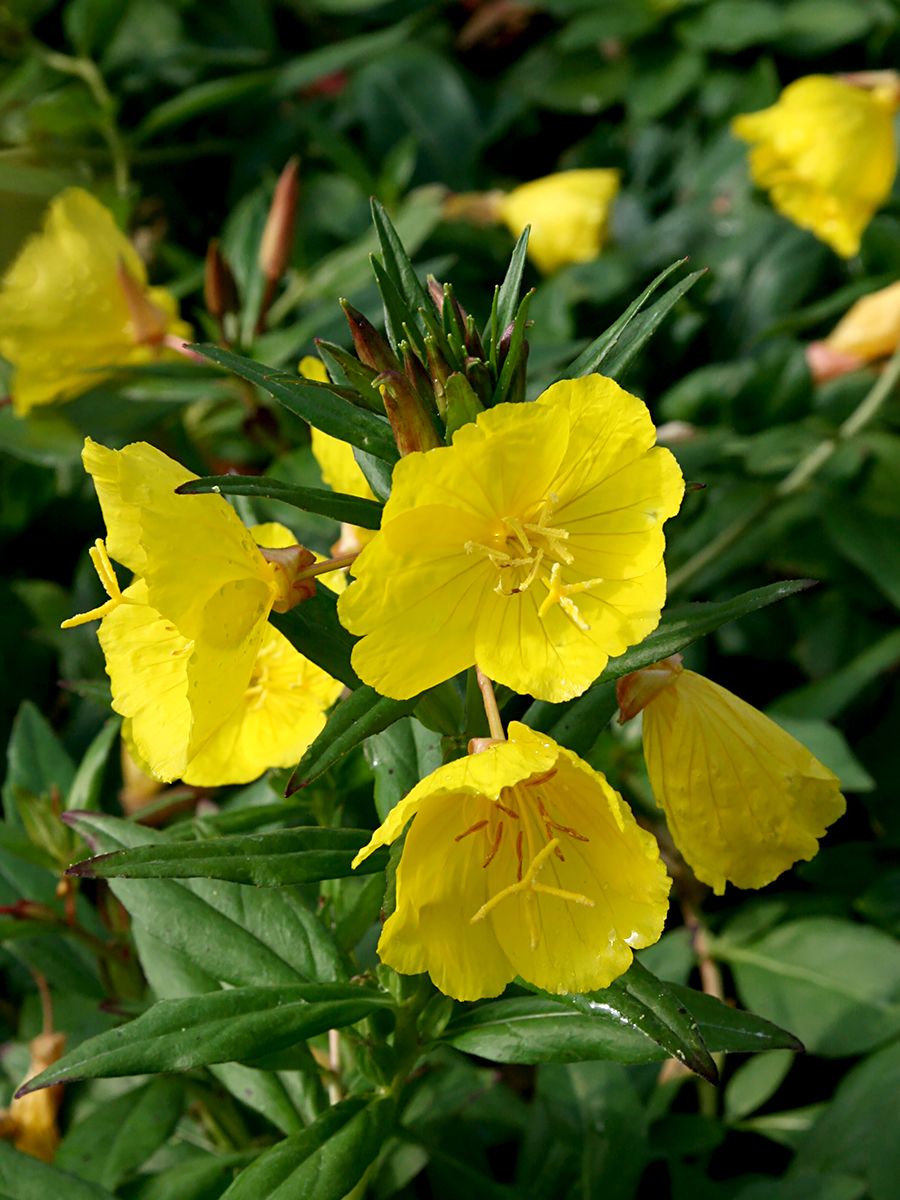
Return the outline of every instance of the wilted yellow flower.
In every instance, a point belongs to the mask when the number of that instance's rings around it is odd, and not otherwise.
[[[378,847],[393,842],[413,817],[397,874],[397,908],[385,924],[377,949],[383,961],[401,973],[428,972],[438,989],[462,1001],[497,995],[516,976],[555,993],[604,988],[630,967],[633,949],[653,944],[663,932],[669,885],[654,838],[638,826],[628,806],[600,774],[546,736],[512,722],[508,741],[488,742],[481,752],[444,765],[423,780],[396,806],[354,861],[354,867]]]
[[[59,1084],[13,1099],[8,1109],[0,1111],[0,1137],[9,1138],[18,1150],[48,1163],[52,1162],[60,1142],[60,1133],[57,1122],[58,1112],[63,1096],[63,1086]],[[64,1033],[49,1031],[37,1035],[30,1043],[30,1064],[24,1083],[52,1066],[64,1054],[66,1037]]]
[[[756,184],[767,190],[776,209],[800,227],[809,230],[845,258],[858,253],[862,232],[891,191],[898,163],[892,117],[897,107],[897,88],[889,86],[863,89],[829,76],[813,75],[797,80],[785,88],[776,104],[766,109],[736,117],[732,124],[733,134],[752,145],[749,157],[751,174]]]
[[[501,218],[515,236],[519,236],[527,225],[531,225],[528,254],[543,273],[551,273],[568,264],[592,260],[598,256],[607,239],[608,223],[613,202],[619,190],[619,171],[601,167],[558,172],[521,185],[503,196],[499,209]]]
[[[54,198],[47,211],[43,230],[26,243],[4,278],[0,295],[0,353],[13,364],[12,401],[17,413],[23,415],[36,406],[67,400],[95,386],[118,368],[151,362],[160,356],[173,354],[165,348],[166,339],[190,339],[191,328],[178,318],[177,300],[165,289],[148,287],[145,266],[110,214],[89,192],[73,187]]]
[[[612,657],[641,640],[657,625],[665,596],[663,522],[678,510],[683,492],[682,476],[670,451],[654,446],[655,430],[646,405],[605,376],[593,375],[554,384],[532,404],[499,404],[456,432],[452,446],[408,455],[397,464],[381,528],[350,569],[356,578],[339,601],[339,615],[348,630],[363,637],[353,650],[353,666],[362,679],[388,696],[406,699],[476,663],[490,678],[548,701],[565,701],[585,691]]]
[[[727,880],[741,888],[759,888],[769,883],[798,860],[809,860],[818,852],[818,840],[846,808],[838,779],[793,737],[759,711],[715,683],[682,667],[679,654],[621,680],[618,687],[623,720],[643,710],[643,747],[653,793],[665,813],[674,842],[698,878],[722,894]]]
[[[892,355],[900,343],[900,281],[862,297],[851,307],[826,339],[810,344],[807,349],[807,361],[817,382],[836,377]]]
[[[290,764],[323,725],[322,711],[336,698],[341,687],[300,656],[266,621],[273,608],[284,612],[295,601],[294,586],[282,558],[294,537],[282,527],[262,527],[261,540],[283,561],[268,561],[226,500],[216,495],[176,496],[174,489],[195,476],[155,448],[139,442],[117,452],[87,440],[83,454],[85,467],[93,477],[108,530],[107,542],[94,545],[90,555],[110,599],[97,609],[64,622],[65,628],[101,617],[98,636],[106,658],[114,709],[126,718],[124,733],[136,760],[158,779],[208,784],[247,781],[270,766]],[[121,592],[109,556],[136,574],[133,582]]]

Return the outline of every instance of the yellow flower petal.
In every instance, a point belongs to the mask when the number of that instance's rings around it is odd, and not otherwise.
[[[395,469],[392,494],[385,507],[381,531],[353,564],[356,579],[340,602],[339,613],[346,627],[363,638],[354,650],[354,667],[366,682],[397,699],[411,696],[477,661],[494,680],[552,702],[569,699],[586,690],[612,656],[641,640],[658,622],[665,593],[662,523],[678,510],[684,488],[680,472],[670,451],[654,447],[655,431],[645,405],[606,378],[589,376],[553,386],[533,405],[498,405],[458,431],[451,446],[404,457]]]
[[[494,743],[481,753],[443,766],[423,781],[392,812],[357,860],[398,836],[411,816],[415,818],[407,837],[397,876],[397,909],[386,923],[378,948],[383,961],[404,973],[427,971],[441,991],[464,1001],[495,995],[516,975],[556,993],[605,987],[630,965],[632,948],[654,943],[663,929],[669,884],[654,839],[638,827],[630,811],[603,778],[547,737],[512,722],[508,742]]]
[[[138,342],[117,272],[119,261],[151,305],[159,309],[167,332],[190,340],[191,328],[178,319],[176,300],[164,289],[147,289],[145,266],[108,211],[89,192],[72,187],[54,198],[47,210],[43,230],[28,241],[5,276],[0,297],[0,351],[15,367],[11,394],[16,411],[22,416],[35,406],[66,400],[95,386],[112,372],[100,369],[144,363],[171,352]]]
[[[168,782],[180,777],[187,763],[192,724],[191,708],[188,699],[188,679],[187,662],[192,646],[175,627],[147,603],[147,587],[139,580],[123,592],[126,602],[118,605],[100,623],[98,638],[106,660],[106,669],[111,681],[113,709],[128,720],[129,740],[135,748],[136,756],[155,778]]]
[[[864,228],[890,193],[897,167],[897,152],[892,120],[897,101],[891,89],[866,90],[827,76],[815,75],[799,79],[785,88],[776,104],[765,110],[736,117],[731,126],[736,136],[752,144],[749,169],[756,184],[769,191],[774,207],[800,227],[809,230],[846,258],[857,253]]]
[[[325,712],[338,698],[342,685],[300,654],[280,632],[266,624],[261,647],[254,663],[249,685],[236,709],[212,734],[193,756],[181,776],[186,783],[202,786],[249,783],[271,767],[287,767],[295,764],[325,725]]]
[[[846,808],[837,778],[796,740],[763,714],[712,681],[687,670],[673,674],[672,682],[654,695],[643,711],[644,752],[654,794],[664,810],[675,843],[700,880],[722,893],[727,880],[742,888],[761,888],[799,860],[808,860],[818,852],[818,840]]]
[[[619,187],[619,173],[614,169],[581,169],[555,173],[519,186],[506,195],[500,203],[500,216],[517,238],[528,224],[532,225],[527,252],[542,272],[550,273],[568,264],[592,260],[597,257],[606,241],[610,211]]]
[[[825,345],[841,353],[851,355],[864,362],[871,362],[892,355],[900,342],[900,281],[863,297],[852,306],[825,340]]]

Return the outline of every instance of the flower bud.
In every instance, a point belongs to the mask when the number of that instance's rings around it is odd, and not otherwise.
[[[659,662],[620,678],[616,685],[616,693],[620,711],[619,720],[620,724],[635,717],[664,688],[670,685],[682,671],[682,655],[675,654]]]
[[[266,279],[274,283],[282,276],[289,262],[293,243],[297,202],[299,187],[298,177],[299,159],[295,156],[290,159],[283,169],[276,186],[259,248],[259,267]]]
[[[316,591],[316,579],[304,576],[305,570],[316,562],[315,555],[304,547],[296,544],[282,548],[260,547],[261,555],[275,568],[278,597],[272,605],[274,612],[284,613],[289,611],[300,603],[312,597]]]
[[[230,268],[222,253],[217,239],[212,239],[209,243],[205,264],[204,287],[204,298],[207,309],[211,316],[220,321],[227,315],[237,312],[239,307],[239,299],[236,281]]]
[[[405,375],[397,371],[385,371],[376,380],[384,400],[385,409],[393,431],[396,444],[402,456],[418,451],[427,451],[443,444],[430,414]]]
[[[146,289],[133,277],[123,259],[119,258],[117,262],[116,274],[119,285],[124,296],[131,324],[131,334],[135,343],[141,345],[158,345],[164,340],[169,322],[167,315],[149,299]]]
[[[860,298],[847,312],[827,338],[822,341],[811,343],[806,350],[807,363],[815,381],[822,382],[861,368],[868,364],[890,356],[900,344],[900,283],[895,283]]]
[[[341,299],[340,304],[348,323],[356,352],[362,363],[380,372],[398,370],[400,365],[394,353],[386,340],[364,315],[352,306],[345,299]]]

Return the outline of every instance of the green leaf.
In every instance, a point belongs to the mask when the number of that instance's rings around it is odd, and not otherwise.
[[[492,400],[493,405],[504,401],[509,391],[515,371],[526,348],[527,318],[531,300],[534,294],[533,290],[525,295],[517,311],[507,355],[502,367]]]
[[[296,1200],[300,1197],[313,1197],[317,1200],[343,1200],[363,1177],[380,1152],[389,1135],[393,1121],[393,1101],[387,1098],[368,1101],[356,1098],[342,1101],[325,1112],[308,1129],[283,1140],[241,1173],[220,1200]]]
[[[771,706],[770,714],[777,719],[783,715],[805,719],[829,720],[839,715],[859,694],[862,690],[900,661],[900,630],[894,629],[887,633],[829,676],[798,688],[782,697]]]
[[[386,419],[353,403],[354,393],[331,385],[308,380],[261,364],[215,345],[198,343],[190,347],[203,356],[269,393],[286,408],[310,424],[335,437],[390,463],[396,462],[398,456],[390,426]]]
[[[489,330],[485,331],[484,341],[490,343],[490,357],[492,366],[496,369],[498,364],[498,349],[500,340],[508,326],[513,322],[518,307],[531,227],[527,226],[518,239],[512,253],[504,280],[497,290],[491,316]]]
[[[376,530],[380,527],[383,506],[375,501],[325,489],[309,488],[292,485],[276,479],[263,476],[225,475],[206,477],[189,481],[175,490],[180,494],[189,495],[210,493],[262,497],[281,501],[307,512],[315,513],[367,529]]]
[[[394,1004],[388,995],[349,985],[323,983],[291,986],[230,988],[184,999],[160,1001],[130,1023],[88,1039],[19,1089],[22,1095],[62,1082],[129,1075],[187,1071],[197,1067],[233,1061],[255,1060],[296,1044],[327,1030],[353,1024],[379,1010],[390,1010]]]
[[[315,595],[285,613],[270,613],[270,621],[292,644],[298,651],[315,663],[333,677],[352,689],[358,689],[362,684],[351,665],[351,652],[356,640],[341,624],[337,615],[337,598],[328,588],[319,587]]]
[[[91,743],[78,767],[66,800],[66,807],[70,810],[99,808],[99,800],[103,782],[103,778],[110,752],[117,741],[121,725],[121,719],[117,717],[107,719]]]
[[[368,739],[365,748],[366,757],[375,775],[375,806],[379,818],[382,822],[389,812],[420,780],[442,764],[441,736],[413,717],[399,722]]]
[[[74,764],[46,720],[33,703],[26,701],[20,707],[15,720],[7,751],[7,771],[2,793],[6,818],[14,827],[19,825],[14,799],[18,791],[40,796],[49,794],[55,789],[63,800],[67,795],[75,776]]]
[[[158,1079],[117,1096],[94,1109],[87,1118],[74,1125],[65,1136],[54,1158],[54,1166],[74,1171],[81,1178],[114,1190],[161,1147],[173,1132],[181,1114],[184,1102],[184,1090],[181,1081],[173,1079]],[[118,1031],[101,1037],[116,1036]]]
[[[131,915],[136,939],[146,930],[165,951],[174,974],[166,967],[172,986],[189,989],[187,994],[222,982],[234,987],[264,985],[287,985],[314,980],[336,980],[346,977],[342,959],[322,924],[292,890],[247,888],[238,884],[200,879],[182,883],[171,880],[115,880],[110,883],[111,889]],[[69,813],[65,819],[97,852],[130,849],[152,842],[167,843],[168,839],[146,828],[104,814]]]
[[[385,868],[387,852],[373,854],[354,873],[349,866],[357,851],[370,840],[370,831],[314,826],[248,835],[233,835],[192,842],[160,842],[106,854],[72,865],[66,874],[84,878],[159,879],[209,878],[262,887],[277,887],[374,873]]]
[[[793,1170],[797,1172],[836,1170],[849,1172],[866,1180],[866,1194],[874,1200],[895,1200],[898,1175],[900,1171],[900,1143],[895,1135],[896,1120],[890,1121],[888,1114],[896,1112],[897,1097],[900,1093],[900,1041],[886,1047],[854,1067],[841,1081],[833,1097],[799,1145]]]
[[[812,917],[786,923],[756,939],[739,943],[728,940],[727,932],[713,943],[712,954],[730,965],[742,1001],[771,1020],[793,1029],[812,1052],[828,1056],[852,1055],[869,1050],[900,1032],[900,949],[894,939],[881,931],[832,917]]]
[[[634,1064],[658,1061],[669,1054],[613,1002],[595,1003],[589,1016],[562,1001],[548,997],[529,997],[493,1001],[470,1009],[449,1024],[442,1038],[459,1049],[499,1062],[520,1063],[567,1062],[602,1059]],[[701,1038],[710,1051],[798,1048],[796,1038],[757,1016],[731,1009],[714,998],[671,984],[675,994],[697,1021]]]
[[[435,313],[434,303],[421,283],[403,244],[384,207],[377,199],[373,198],[371,202],[372,217],[380,248],[382,263],[386,274],[393,284],[408,311],[408,315],[404,323],[411,327],[416,324],[416,317],[420,309]]]
[[[5,1200],[50,1200],[57,1197],[67,1200],[116,1200],[111,1192],[96,1184],[84,1181],[71,1173],[46,1164],[32,1156],[15,1150],[11,1144],[0,1138],[0,1195]]]
[[[367,685],[363,685],[337,704],[321,732],[308,749],[292,774],[286,793],[290,795],[311,782],[334,765],[351,750],[367,738],[384,730],[409,713],[418,702],[418,697],[403,702],[384,697]]]
[[[754,589],[727,600],[679,606],[668,611],[658,628],[638,645],[617,658],[610,660],[603,672],[585,695],[564,705],[554,705],[541,701],[533,702],[525,714],[524,722],[533,728],[549,733],[556,741],[580,753],[586,752],[616,711],[617,705],[614,683],[618,678],[668,657],[725,624],[811,587],[815,580],[790,580]]]
[[[669,276],[683,265],[688,259],[684,258],[673,263],[658,275],[628,307],[622,315],[606,330],[602,333],[560,374],[559,379],[572,379],[598,371],[616,347],[623,334],[654,293]]]
[[[724,1106],[726,1119],[735,1122],[753,1113],[773,1096],[787,1075],[794,1060],[790,1051],[776,1051],[768,1054],[753,1057],[739,1067],[730,1078],[724,1092]]]
[[[637,316],[622,333],[604,361],[604,373],[619,381],[631,363],[653,336],[671,310],[706,272],[705,268],[689,275],[664,294],[651,308]]]

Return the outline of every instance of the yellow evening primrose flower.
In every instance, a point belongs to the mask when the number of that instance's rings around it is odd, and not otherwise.
[[[827,337],[821,341],[811,343],[807,348],[807,360],[814,377],[819,382],[856,370],[892,355],[900,343],[900,281],[862,297],[856,301]]]
[[[897,89],[891,86],[863,89],[829,76],[815,75],[798,79],[785,88],[776,104],[766,109],[736,117],[731,124],[734,135],[751,144],[749,159],[753,182],[768,191],[774,207],[801,228],[809,230],[845,258],[857,254],[864,229],[890,193],[897,167],[897,151],[892,118],[897,107]]]
[[[13,365],[12,400],[16,413],[24,416],[34,407],[69,399],[95,386],[118,368],[147,363],[174,352],[165,350],[166,339],[190,339],[191,327],[178,318],[177,301],[166,289],[147,287],[146,267],[109,212],[91,193],[72,187],[54,198],[48,207],[42,231],[28,240],[4,277],[0,291],[0,352]]]
[[[98,634],[111,681],[113,708],[126,718],[126,738],[137,761],[158,779],[210,784],[247,781],[272,765],[288,765],[298,742],[319,732],[322,712],[336,697],[341,685],[322,679],[266,621],[273,608],[283,612],[296,599],[286,567],[267,560],[230,505],[216,495],[178,496],[173,489],[195,476],[152,446],[137,442],[118,452],[86,440],[83,455],[84,465],[93,478],[108,531],[106,542],[98,540],[90,554],[110,600],[98,608],[64,622],[64,628],[101,618]],[[295,541],[287,530],[273,535],[269,526],[259,535],[266,546],[281,548]],[[117,560],[136,577],[121,591],[109,558]],[[280,730],[282,720],[297,724]]]
[[[592,375],[551,385],[534,403],[497,405],[454,433],[452,446],[407,455],[396,465],[381,528],[350,569],[356,577],[338,603],[343,625],[362,638],[353,651],[353,666],[362,679],[386,695],[405,700],[477,663],[487,676],[520,692],[557,703],[581,694],[608,662],[656,628],[665,598],[663,522],[678,511],[683,493],[682,475],[670,451],[654,446],[655,429],[645,404],[604,376]]]
[[[526,183],[504,195],[499,203],[499,216],[517,238],[528,224],[532,226],[527,253],[543,273],[551,273],[568,264],[589,261],[598,256],[607,239],[609,218],[613,202],[619,190],[619,172],[614,168],[564,170]]]
[[[643,749],[654,796],[664,810],[673,841],[696,875],[721,895],[728,881],[741,888],[758,888],[766,885],[799,860],[809,860],[818,852],[818,840],[846,808],[838,779],[799,742],[762,713],[712,681],[682,667],[679,654],[620,680],[618,688],[623,720],[643,711]]]
[[[352,445],[311,426],[311,448],[320,470],[323,480],[333,491],[371,500],[377,499],[355,458]],[[374,531],[343,523],[341,540],[332,550],[336,554],[358,550],[372,539]],[[310,355],[301,359],[299,366],[300,373],[306,378],[323,383],[330,382],[325,368],[320,359]]]
[[[546,736],[515,722],[508,727],[509,741],[487,742],[483,751],[444,765],[420,782],[392,811],[354,861],[354,867],[378,847],[393,842],[412,819],[397,875],[397,907],[384,925],[377,951],[384,962],[403,974],[427,972],[441,992],[463,1001],[498,995],[516,976],[554,993],[604,988],[630,967],[633,950],[657,942],[664,926],[670,885],[654,838],[638,826],[628,806],[599,773]]]

